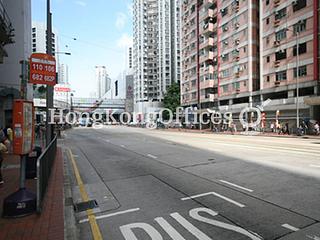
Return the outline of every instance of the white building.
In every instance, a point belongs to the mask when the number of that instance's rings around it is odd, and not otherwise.
[[[45,53],[47,52],[46,39],[46,30],[47,28],[46,23],[42,22],[34,22],[33,20],[32,25],[32,52],[35,53]],[[56,36],[57,30],[55,29],[53,29],[52,38],[52,52],[54,56],[56,51],[58,51],[58,39],[57,34]]]
[[[150,107],[160,107],[167,89],[172,83],[180,80],[180,7],[179,0],[134,0],[133,13],[134,18],[133,41],[133,58],[134,80],[134,91],[135,111],[144,112]]]
[[[61,84],[69,84],[69,68],[67,64],[59,64],[58,69],[58,83]]]
[[[97,91],[97,97],[100,98],[101,98],[110,90],[111,86],[111,80],[107,73],[106,67],[104,66],[96,66],[95,69],[95,75],[97,87],[96,93]]]
[[[9,21],[12,25],[14,37],[13,36],[14,43],[3,46],[7,56],[3,60],[3,64],[0,64],[0,126],[8,124],[12,121],[12,111],[13,99],[20,98],[21,82],[20,74],[22,74],[20,61],[27,61],[31,54],[31,38],[30,34],[31,30],[31,0],[2,0],[0,3],[2,12],[5,11],[8,17],[6,21]],[[32,85],[27,84],[27,92],[26,96],[30,101],[32,98]],[[3,23],[1,20],[0,26],[2,29]],[[25,71],[24,78],[26,79],[27,74]]]

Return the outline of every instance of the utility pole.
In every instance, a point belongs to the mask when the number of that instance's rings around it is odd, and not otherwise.
[[[53,86],[51,86],[47,85],[46,102],[47,107],[46,116],[46,145],[48,146],[52,140],[53,134],[53,129],[51,124],[50,123],[50,117],[51,119],[50,113],[50,109],[52,109],[54,105],[53,102]],[[47,49],[47,54],[51,56],[53,55],[52,50],[52,14],[50,10],[50,0],[47,0],[47,26],[46,39],[47,45],[46,43]]]

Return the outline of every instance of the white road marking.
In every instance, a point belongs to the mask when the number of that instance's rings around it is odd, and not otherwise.
[[[119,215],[121,215],[134,212],[139,211],[140,211],[140,208],[133,208],[135,209],[131,209],[123,211],[112,213],[104,215],[96,216],[95,219],[102,219],[111,217]],[[87,219],[83,219],[78,222],[80,223],[84,223],[90,221]]]
[[[249,189],[233,183],[223,180],[218,180],[221,182],[237,188],[250,192],[253,192],[253,190]]]
[[[314,236],[308,235],[307,236],[308,238],[314,240],[320,240],[320,237],[313,235]]]
[[[320,165],[316,165],[312,164],[308,166],[315,168],[320,168]]]
[[[300,229],[288,224],[283,224],[282,227],[283,227],[290,230],[295,232],[300,230]]]
[[[161,235],[154,227],[149,224],[145,223],[134,223],[126,225],[120,227],[120,230],[125,240],[138,240],[138,239],[135,234],[134,235],[133,229],[139,229],[144,230],[147,235],[153,240],[163,240],[162,236]]]
[[[229,198],[217,193],[213,192],[207,192],[209,193],[205,193],[192,196],[183,198],[181,198],[182,201],[189,200],[197,198],[206,196],[211,195],[213,195],[220,198],[237,206],[243,208],[245,207],[245,205],[235,201]]]
[[[204,233],[193,225],[178,213],[173,213],[169,215],[172,217],[186,229],[193,235],[198,239],[201,240],[213,240]]]
[[[156,218],[155,219],[155,220],[168,234],[172,239],[177,240],[184,240],[186,239],[182,237],[180,233],[175,230],[164,218],[160,217]]]
[[[157,159],[157,157],[151,154],[147,154],[148,157],[155,159]]]
[[[123,148],[126,148],[126,146],[124,145],[119,145]]]
[[[73,155],[73,157],[78,158],[80,156],[78,155]]]

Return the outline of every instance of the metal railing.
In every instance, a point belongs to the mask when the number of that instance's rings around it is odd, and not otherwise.
[[[41,214],[44,199],[46,194],[49,181],[51,174],[54,161],[55,161],[57,148],[57,136],[54,137],[54,138],[37,160],[37,212]]]

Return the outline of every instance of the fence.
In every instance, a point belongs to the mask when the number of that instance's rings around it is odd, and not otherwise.
[[[57,137],[56,134],[54,138],[49,145],[43,152],[37,161],[37,212],[40,213],[42,209],[42,206],[45,195],[47,191],[48,184],[50,177],[54,161],[56,156],[57,146]]]

